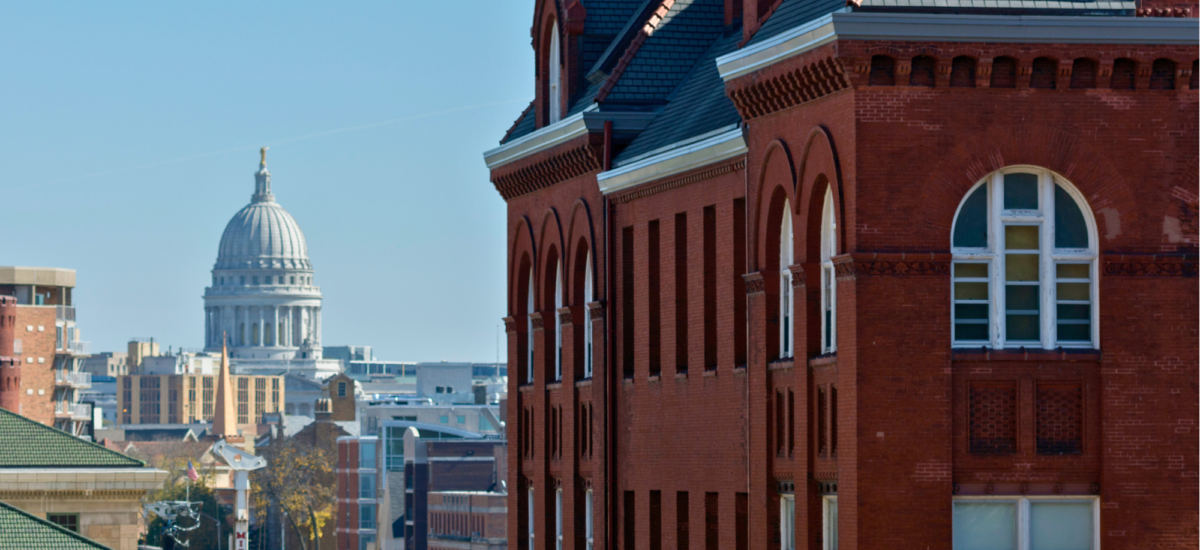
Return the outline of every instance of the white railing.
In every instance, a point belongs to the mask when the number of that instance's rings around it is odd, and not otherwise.
[[[69,385],[78,388],[90,388],[92,384],[91,378],[92,374],[88,372],[78,372],[55,370],[55,382],[59,385]]]
[[[92,405],[87,403],[77,403],[57,402],[55,406],[55,415],[65,417],[69,416],[74,419],[86,420],[91,418],[92,414]]]
[[[90,355],[90,342],[82,341],[74,341],[72,342],[67,342],[67,351],[75,355]]]

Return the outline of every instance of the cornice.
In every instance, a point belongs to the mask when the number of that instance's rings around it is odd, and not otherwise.
[[[745,157],[741,157],[734,160],[705,170],[669,180],[639,189],[620,196],[615,199],[618,204],[622,204],[670,190],[679,188],[690,184],[709,179],[732,172],[745,169],[746,163]]]
[[[541,151],[544,157],[525,162],[520,165],[493,171],[492,179],[497,190],[505,200],[514,198],[590,172],[596,172],[602,169],[602,149],[597,137],[589,136],[586,131],[573,143],[558,143],[564,147],[556,151]]]
[[[597,179],[601,192],[606,195],[625,190],[649,182],[693,170],[745,154],[747,147],[740,124],[734,124],[692,139],[669,145],[647,155],[630,161],[619,167],[598,174]]]
[[[829,56],[801,66],[783,74],[751,83],[743,87],[730,89],[729,96],[742,117],[749,120],[821,98],[851,87],[844,69],[839,61]]]

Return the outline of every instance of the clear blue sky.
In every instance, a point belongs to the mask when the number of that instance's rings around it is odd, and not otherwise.
[[[494,360],[505,303],[505,205],[490,183],[481,152],[495,146],[532,95],[531,0],[455,2],[338,2],[5,3],[0,8],[0,205],[0,265],[65,267],[77,270],[76,305],[82,335],[96,351],[123,350],[128,337],[152,337],[166,345],[196,348],[203,345],[202,297],[226,222],[251,199],[259,147],[268,145],[273,193],[303,228],[323,300],[324,345],[374,345],[377,357],[390,360]]]

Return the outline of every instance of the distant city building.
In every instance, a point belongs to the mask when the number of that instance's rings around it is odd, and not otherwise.
[[[445,405],[433,404],[424,399],[419,398],[411,401],[389,400],[359,403],[358,417],[361,424],[361,433],[365,435],[378,435],[381,425],[390,420],[415,422],[431,426],[443,426],[485,435],[504,435],[498,419],[499,409],[498,405]]]
[[[17,406],[16,413],[75,435],[83,435],[91,421],[91,409],[78,402],[76,391],[91,386],[91,374],[80,371],[81,362],[89,355],[88,342],[80,341],[73,301],[73,291],[75,284],[75,270],[59,268],[0,267],[0,296],[13,296],[16,300],[14,317],[11,323],[0,325],[0,331],[7,331],[12,337],[0,338],[12,345],[12,357],[20,362],[20,368],[6,377],[11,380],[0,387],[0,393],[8,394],[12,401],[0,400]],[[19,402],[12,397],[19,393]]]
[[[223,341],[227,341],[236,372],[246,374],[282,374],[288,372],[321,379],[341,371],[340,361],[324,359],[321,343],[321,291],[313,282],[314,271],[309,260],[305,238],[294,218],[276,202],[271,190],[271,175],[267,169],[264,150],[262,161],[255,176],[256,184],[251,203],[240,210],[228,223],[221,238],[218,256],[212,270],[211,284],[204,292],[205,350],[212,352],[220,351]]]
[[[472,387],[473,375],[473,366],[469,363],[419,363],[417,367],[416,387],[418,396],[430,398],[436,403],[474,403],[474,395]]]
[[[93,418],[93,431],[108,428],[115,427],[117,420],[116,378],[111,376],[92,375],[92,387],[80,391],[79,399],[80,403],[91,404]]]
[[[220,360],[220,354],[204,352],[181,352],[144,358],[136,374],[145,375],[184,374],[192,374],[215,375],[219,366]]]
[[[160,345],[155,342],[153,338],[132,338],[127,345],[127,361],[129,366],[130,374],[139,374],[138,370],[145,358],[161,355]]]
[[[122,426],[142,424],[189,424],[212,421],[216,415],[218,375],[132,375],[117,377],[117,405],[120,412],[118,422]],[[282,376],[232,375],[231,379],[237,428],[250,436],[254,436],[266,413],[281,412],[285,397],[285,387]]]
[[[114,377],[129,374],[129,354],[124,352],[104,352],[94,354],[84,359],[79,370],[92,374],[93,377],[100,376]]]

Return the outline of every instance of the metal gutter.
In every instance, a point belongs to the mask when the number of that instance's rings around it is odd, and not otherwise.
[[[740,124],[734,124],[689,140],[676,143],[660,149],[661,153],[648,155],[627,162],[617,168],[598,174],[597,178],[600,190],[605,195],[634,187],[641,184],[675,174],[684,172],[746,153],[747,147]]]
[[[826,15],[763,42],[720,57],[716,61],[721,78],[727,81],[771,65],[836,40],[903,40],[945,42],[1011,42],[1015,43],[1197,45],[1200,20],[1193,18],[1162,18],[1038,15],[1006,15],[840,12]],[[1013,0],[998,3],[1024,4]],[[1127,2],[1104,2],[1123,5]]]
[[[599,104],[593,104],[583,111],[508,143],[484,153],[485,162],[490,170],[569,141],[587,133],[603,131],[605,121],[612,122],[613,131],[635,134],[645,129],[661,109],[637,111],[599,111]]]

